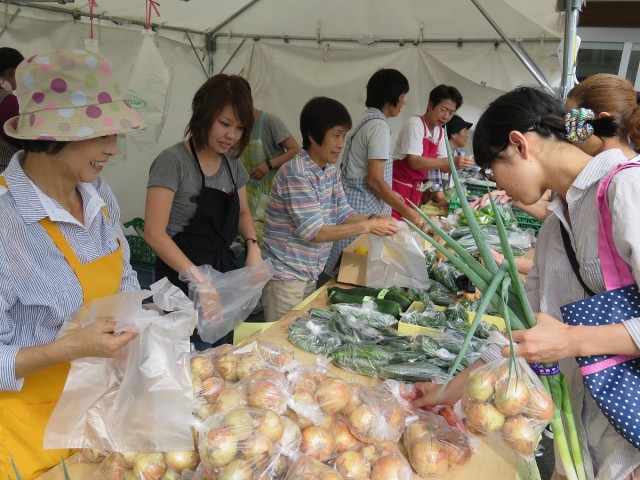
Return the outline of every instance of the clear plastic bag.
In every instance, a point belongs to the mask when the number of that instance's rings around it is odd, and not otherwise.
[[[242,268],[224,273],[218,272],[208,265],[200,266],[201,271],[207,276],[207,284],[214,286],[206,294],[215,300],[208,302],[209,309],[204,315],[201,308],[197,325],[199,335],[205,342],[213,343],[221,338],[234,329],[248,317],[254,309],[262,294],[262,289],[272,277],[274,272],[271,262],[268,258],[260,265]],[[191,282],[189,286],[190,298],[196,298],[196,307],[199,306],[198,296],[202,294],[200,286]],[[219,305],[214,309],[209,308],[211,303]]]
[[[329,321],[316,318],[306,318],[298,317],[291,322],[288,327],[288,340],[295,346],[301,349],[312,353],[321,354],[328,354],[343,343],[337,333],[333,332],[329,329]]]
[[[359,387],[356,394],[359,401],[352,403],[350,411],[345,417],[345,422],[354,436],[361,441],[367,443],[374,443],[387,441],[398,442],[405,427],[405,409],[399,404],[398,400],[387,385],[381,384],[373,388]]]
[[[390,286],[424,288],[428,288],[429,276],[424,252],[420,246],[418,234],[411,232],[405,223],[399,221],[397,233],[392,236],[380,236],[369,234],[369,250],[366,275],[366,286],[374,288],[385,288]]]
[[[79,326],[89,325],[102,316],[116,319],[115,331],[138,332],[138,337],[131,342],[114,358],[81,358],[73,361],[64,389],[47,426],[44,442],[44,448],[96,448],[111,451],[126,451],[130,450],[153,451],[186,450],[192,447],[193,441],[190,429],[191,419],[192,393],[189,364],[189,338],[194,328],[196,319],[192,303],[175,287],[164,279],[151,287],[156,289],[155,301],[169,300],[160,308],[171,311],[176,305],[183,309],[162,315],[155,310],[143,309],[141,303],[151,292],[124,292],[95,300],[83,308],[81,313],[66,322],[61,331],[61,335]]]
[[[134,109],[140,113],[147,123],[147,128],[141,131],[135,132],[128,136],[141,150],[148,149],[155,146],[160,135],[166,119],[169,103],[173,77],[172,68],[168,67],[164,61],[156,44],[157,33],[144,29],[142,45],[137,58],[135,62],[125,97]]]
[[[468,434],[447,424],[443,418],[433,413],[425,411],[416,411],[407,420],[407,425],[403,435],[403,441],[411,466],[423,477],[437,478],[447,475],[451,470],[467,464],[471,459],[474,451]]]
[[[299,437],[286,431],[286,420],[274,411],[251,408],[237,408],[216,414],[205,421],[200,431],[198,449],[201,461],[200,468],[207,478],[247,478],[265,480],[272,479],[285,473],[289,467],[288,458],[297,452]]]
[[[371,465],[370,480],[387,480],[391,479],[398,480],[413,480],[414,476],[413,471],[408,461],[398,448],[396,443],[388,441],[371,444],[363,444],[360,450]]]
[[[261,341],[254,341],[235,347],[227,345],[204,351],[212,355],[214,368],[218,375],[228,382],[235,382],[248,377],[257,371],[264,368],[273,368],[283,373],[296,367],[298,363],[295,359],[293,351],[279,345]]]
[[[129,479],[137,480],[142,479],[149,479],[178,480],[191,477],[199,465],[199,455],[193,446],[191,450],[163,452],[141,452],[137,451],[119,452],[111,452],[97,468],[90,477],[77,477],[71,476],[71,478],[84,478],[88,480]]]
[[[522,358],[517,358],[510,372],[510,360],[505,358],[493,361],[471,372],[465,386],[461,401],[462,409],[465,416],[465,422],[471,431],[478,431],[503,440],[507,446],[526,459],[533,459],[533,454],[540,439],[542,430],[549,424],[554,412],[554,403],[537,376]]]
[[[313,458],[303,455],[301,455],[293,464],[284,480],[345,480],[337,471]]]

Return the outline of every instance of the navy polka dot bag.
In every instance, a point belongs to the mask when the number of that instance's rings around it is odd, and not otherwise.
[[[628,266],[618,253],[612,237],[611,217],[606,192],[612,177],[621,169],[640,165],[624,163],[619,165],[604,179],[599,188],[597,198],[600,219],[598,235],[599,245],[599,254],[606,292],[560,307],[566,325],[594,325],[617,324],[629,319],[640,317],[640,294],[634,278]],[[587,387],[599,407],[616,431],[634,446],[640,450],[640,357],[620,355],[602,355],[576,358]],[[575,254],[569,244],[567,251],[571,261],[571,255],[575,258]],[[579,280],[583,283],[575,267]]]

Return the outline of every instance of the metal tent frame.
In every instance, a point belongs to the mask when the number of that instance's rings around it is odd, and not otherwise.
[[[565,12],[564,49],[561,84],[559,90],[553,88],[537,66],[520,45],[527,42],[540,42],[541,38],[510,39],[484,8],[478,0],[470,0],[544,90],[565,100],[574,83],[575,38],[577,30],[578,15],[584,0],[558,0],[557,10]],[[152,23],[151,28],[155,31],[161,29],[185,33],[193,50],[206,76],[213,74],[213,63],[211,54],[208,72],[197,53],[189,34],[204,35],[206,48],[210,53],[215,51],[217,37],[222,36],[229,38],[242,38],[243,40],[232,54],[232,59],[247,39],[278,39],[287,43],[293,40],[321,43],[326,41],[339,42],[354,42],[367,45],[375,43],[396,43],[402,46],[407,39],[396,38],[362,39],[342,37],[322,37],[319,26],[315,36],[266,35],[246,33],[220,33],[221,29],[261,0],[252,0],[214,27],[205,31],[201,31],[161,24]],[[86,12],[42,5],[37,0],[29,2],[10,0],[0,0],[1,3],[10,4],[41,10],[71,15],[74,19],[89,16]],[[483,43],[492,42],[497,46],[500,41],[485,39],[423,39],[421,27],[420,37],[412,43],[455,43],[459,45],[463,43]],[[98,19],[110,21],[116,24],[124,24],[145,26],[144,22],[139,20],[100,15]],[[21,12],[19,7],[0,32],[0,38],[11,23]],[[39,0],[48,3],[56,0]],[[222,67],[223,71],[231,59]]]

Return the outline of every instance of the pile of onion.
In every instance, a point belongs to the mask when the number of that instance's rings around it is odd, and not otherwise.
[[[258,478],[268,469],[275,469],[277,448],[285,434],[285,421],[279,414],[272,410],[261,410],[250,408],[236,408],[210,416],[200,427],[199,448],[202,469],[207,478],[215,479],[226,478],[235,480]],[[288,432],[288,436],[296,435]]]
[[[517,361],[513,369],[509,373],[509,359],[501,359],[474,370],[468,377],[462,400],[462,406],[466,417],[465,421],[472,431],[477,431],[500,438],[515,452],[526,457],[531,457],[540,438],[540,434],[553,417],[554,405],[552,400],[533,371],[523,362]]]
[[[398,448],[396,443],[388,441],[372,444],[362,444],[359,451],[371,465],[371,469],[369,477],[372,480],[413,480],[413,472],[410,464]]]
[[[345,415],[346,422],[351,432],[358,440],[368,443],[374,443],[389,440],[398,442],[405,428],[405,415],[396,398],[388,391],[384,385],[372,388],[358,387],[357,393],[344,408],[350,412]],[[356,397],[360,404],[356,404]]]
[[[195,471],[199,464],[199,455],[196,450],[189,451],[153,452],[137,452],[133,451],[120,453],[114,452],[107,455],[102,462],[98,470],[94,474],[94,478],[115,478],[143,480],[181,480],[183,472],[187,474]],[[83,457],[88,459],[84,452]]]
[[[287,474],[286,478],[292,480],[343,480],[343,478],[337,471],[315,459],[307,456],[301,455],[291,466]]]
[[[423,476],[443,475],[451,469],[467,464],[474,453],[467,435],[458,429],[448,425],[438,416],[429,412],[420,412],[406,428],[403,439],[410,463],[415,470]]]

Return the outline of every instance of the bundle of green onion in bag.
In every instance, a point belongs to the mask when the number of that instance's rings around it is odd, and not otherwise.
[[[511,334],[512,329],[521,329],[532,328],[536,323],[535,317],[525,293],[523,282],[517,270],[513,253],[510,247],[504,221],[501,215],[494,215],[494,220],[497,227],[504,256],[503,262],[499,267],[492,256],[475,215],[465,197],[463,188],[456,171],[449,144],[445,136],[451,174],[455,184],[464,214],[477,245],[483,264],[470,254],[426,215],[421,215],[424,220],[445,242],[445,246],[406,219],[404,219],[411,227],[428,241],[456,268],[465,274],[483,294],[474,319],[456,359],[450,369],[448,377],[438,392],[439,396],[455,374],[466,352],[481,319],[490,303],[501,313],[505,321],[511,353],[507,378],[509,385],[506,396],[518,388],[510,388],[518,383],[518,373]],[[556,364],[545,364],[541,370],[540,380],[553,400],[554,410],[551,425],[554,435],[555,448],[562,462],[566,477],[571,480],[586,480],[586,475],[570,401],[568,383]],[[490,195],[491,204],[494,212],[498,208]],[[481,366],[485,361],[478,361],[471,368]],[[530,442],[529,449],[535,448],[537,442]],[[495,389],[497,385],[492,385],[487,390]],[[419,208],[412,204],[419,213]]]

